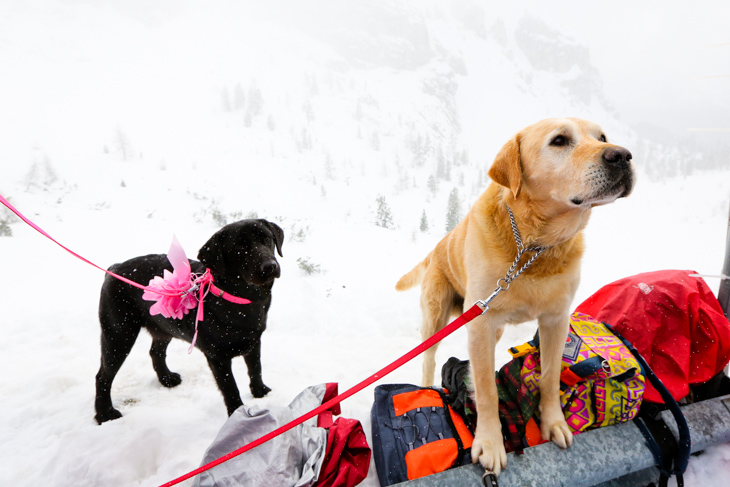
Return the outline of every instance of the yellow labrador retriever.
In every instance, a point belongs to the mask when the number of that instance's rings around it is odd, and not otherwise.
[[[572,436],[560,408],[559,385],[561,357],[567,335],[571,302],[579,283],[580,259],[584,248],[582,233],[593,207],[609,203],[630,193],[635,179],[631,153],[624,148],[609,143],[602,129],[595,123],[573,118],[544,120],[522,130],[501,149],[489,171],[492,182],[459,224],[443,238],[426,258],[396,284],[396,289],[405,290],[421,282],[422,337],[426,339],[446,325],[450,317],[491,294],[513,263],[518,251],[509,215],[510,207],[525,247],[542,246],[547,248],[529,268],[490,304],[490,310],[467,325],[469,354],[478,419],[471,457],[497,474],[507,465],[498,412],[494,351],[505,325],[537,319],[539,325],[542,370],[540,412],[542,437],[566,448],[572,444]],[[424,353],[423,386],[433,386],[436,346]],[[517,267],[523,265],[531,255],[526,253]]]

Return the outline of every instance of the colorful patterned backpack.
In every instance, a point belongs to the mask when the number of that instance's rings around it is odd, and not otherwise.
[[[561,402],[568,426],[575,434],[595,428],[631,420],[637,415],[645,387],[645,378],[642,367],[626,345],[605,325],[584,314],[576,313],[570,317],[570,329],[563,355],[563,370],[561,374]],[[534,339],[520,346],[511,348],[510,352],[514,358],[497,372],[496,378],[499,397],[499,409],[506,450],[520,452],[526,447],[545,442],[540,438],[539,419],[539,391],[540,367],[539,334]],[[475,409],[468,398],[464,400],[464,386],[448,377],[460,376],[469,379],[456,371],[468,367],[468,362],[451,359],[442,370],[443,386],[454,392],[448,397],[456,410],[465,416],[468,425],[475,425]]]
[[[622,341],[605,325],[584,314],[576,313],[571,316],[570,330],[562,357],[563,367],[561,375],[561,401],[566,420],[571,430],[576,433],[633,419],[638,412],[645,388],[645,379],[638,361]],[[524,383],[533,395],[537,394],[540,376],[539,352],[533,346],[518,350],[509,350],[514,357],[524,356],[521,374]]]

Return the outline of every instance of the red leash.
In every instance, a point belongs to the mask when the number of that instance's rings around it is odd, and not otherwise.
[[[480,301],[444,328],[416,347],[392,363],[346,391],[293,421],[230,453],[196,469],[176,479],[159,486],[166,487],[172,486],[195,476],[246,452],[278,436],[329,409],[382,378],[411,360],[487,310],[486,303]]]
[[[468,310],[444,328],[392,363],[350,389],[297,419],[230,453],[160,487],[166,487],[175,485],[258,446],[289,430],[324,411],[329,409],[397,369],[478,316],[489,310],[489,303],[501,292],[509,289],[511,282],[518,278],[548,248],[539,246],[526,248],[523,244],[511,209],[507,207],[510,217],[511,224],[517,247],[517,255],[505,277],[497,282],[497,287],[485,301],[478,301]],[[534,252],[533,256],[519,268],[518,265],[525,252]]]

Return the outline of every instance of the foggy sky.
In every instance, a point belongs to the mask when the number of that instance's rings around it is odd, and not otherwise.
[[[528,2],[524,10],[539,16],[590,49],[592,63],[601,73],[607,98],[616,106],[622,119],[628,123],[658,125],[681,134],[691,129],[704,128],[730,130],[730,2],[717,0],[689,2],[677,1],[632,1],[621,0],[608,3],[579,2]],[[730,134],[719,132],[716,137],[726,139]]]

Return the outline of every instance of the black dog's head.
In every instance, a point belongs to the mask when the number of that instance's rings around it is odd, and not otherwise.
[[[283,230],[277,225],[262,219],[252,219],[239,221],[225,226],[213,235],[199,251],[198,258],[203,264],[211,270],[212,274],[217,281],[234,280],[243,280],[249,284],[262,285],[272,281],[280,276],[280,268],[275,256],[275,250],[283,257],[281,249],[284,237]]]

